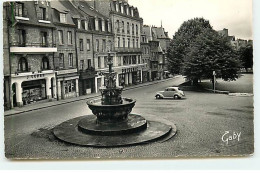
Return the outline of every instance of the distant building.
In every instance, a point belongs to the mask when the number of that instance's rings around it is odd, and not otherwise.
[[[235,50],[239,50],[241,47],[245,47],[249,44],[253,45],[252,44],[253,41],[251,40],[247,40],[249,41],[242,39],[236,39],[235,36],[229,36],[228,31],[229,30],[225,28],[222,30],[217,31],[220,35],[224,37],[228,37],[229,40],[232,46]]]

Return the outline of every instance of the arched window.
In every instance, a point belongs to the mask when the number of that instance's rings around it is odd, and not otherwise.
[[[26,59],[27,58],[21,57],[18,63],[18,71],[23,72],[24,72],[28,71],[28,63]]]
[[[42,60],[42,70],[48,70],[49,68],[49,61],[47,57],[43,57]]]

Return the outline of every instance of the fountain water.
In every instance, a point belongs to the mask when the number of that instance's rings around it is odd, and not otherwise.
[[[53,131],[56,137],[61,140],[69,143],[86,146],[107,147],[111,147],[129,145],[139,144],[161,139],[168,139],[176,134],[176,126],[171,123],[164,123],[152,121],[148,121],[140,115],[130,113],[135,105],[136,100],[129,98],[122,98],[123,87],[119,86],[116,86],[116,74],[112,68],[112,59],[109,53],[108,60],[109,71],[105,73],[105,86],[100,88],[102,98],[100,99],[88,101],[87,103],[89,107],[94,115],[90,115],[79,117],[66,121],[55,127]]]

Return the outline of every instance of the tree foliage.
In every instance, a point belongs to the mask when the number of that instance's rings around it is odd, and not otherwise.
[[[183,23],[177,32],[176,32],[170,45],[171,46],[168,52],[169,66],[169,70],[173,73],[180,73],[184,75],[189,79],[196,81],[202,78],[212,78],[213,71],[216,71],[217,77],[221,77],[225,80],[234,80],[238,77],[237,72],[239,69],[239,60],[236,52],[232,48],[229,41],[224,37],[219,35],[211,26],[208,21],[202,18],[194,18],[196,19],[189,20]]]
[[[239,51],[240,59],[242,63],[242,66],[247,70],[248,68],[252,68],[253,66],[253,46],[251,45],[249,45],[245,47],[241,47]]]

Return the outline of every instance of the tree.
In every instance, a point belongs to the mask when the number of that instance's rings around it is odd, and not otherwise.
[[[217,32],[213,30],[208,21],[207,21],[202,18],[196,18],[183,23],[178,31],[175,35],[173,40],[171,44],[172,48],[168,51],[169,53],[169,63],[173,63],[168,66],[174,68],[174,62],[181,61],[180,65],[178,70],[190,80],[194,83],[198,83],[198,79],[205,78],[209,78],[209,79],[213,77],[213,71],[215,71],[217,75],[216,77],[219,77],[225,80],[234,80],[239,77],[237,73],[239,69],[239,60],[236,52],[232,48],[230,43],[226,37],[220,36]],[[176,70],[170,70],[171,72]]]
[[[170,44],[170,47],[167,52],[168,62],[169,60],[168,67],[169,71],[172,73],[177,74],[181,73],[182,66],[184,61],[187,57],[186,54],[188,49],[190,45],[203,30],[207,28],[212,29],[212,27],[209,23],[209,21],[205,20],[202,18],[194,18],[196,19],[189,20],[184,22],[179,29],[175,34]]]
[[[252,68],[253,66],[253,47],[252,45],[248,45],[245,47],[241,47],[239,51],[240,57],[240,59],[242,63],[242,68],[243,66],[246,70],[247,72],[248,70],[248,68]]]

